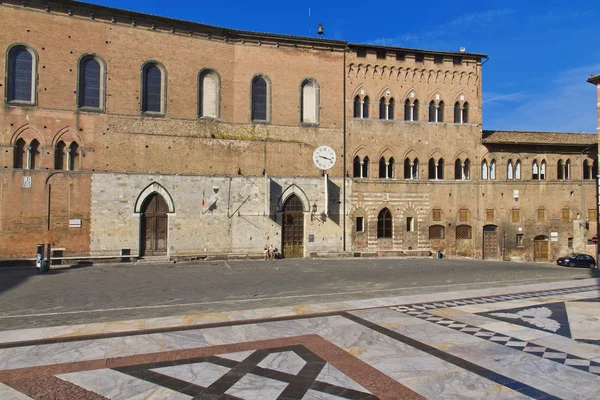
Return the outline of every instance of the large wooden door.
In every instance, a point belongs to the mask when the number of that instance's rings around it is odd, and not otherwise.
[[[534,243],[534,262],[548,262],[548,252],[549,248],[548,243],[548,237],[544,236],[545,235],[535,236]]]
[[[497,227],[493,225],[484,226],[483,233],[483,260],[498,260],[498,244]]]
[[[302,203],[298,197],[293,194],[286,202],[283,207],[283,211],[282,255],[287,258],[300,258],[304,256],[303,237],[304,239],[304,215]]]
[[[143,237],[140,254],[142,256],[167,255],[167,234],[168,220],[167,213],[168,209],[165,201],[160,195],[155,193],[147,199],[142,209],[141,230]]]

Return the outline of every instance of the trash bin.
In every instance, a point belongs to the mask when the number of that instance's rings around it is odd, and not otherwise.
[[[44,273],[48,271],[49,269],[49,260],[45,260],[44,257],[45,244],[37,244],[37,252],[36,263],[36,267],[40,273]]]
[[[436,259],[440,259],[442,258],[442,254],[440,250],[436,250]]]

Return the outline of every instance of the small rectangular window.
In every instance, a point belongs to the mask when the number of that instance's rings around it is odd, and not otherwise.
[[[570,210],[568,209],[563,209],[562,212],[562,221],[565,222],[570,222]]]
[[[406,228],[407,232],[413,232],[414,230],[414,218],[412,217],[407,217],[406,220]]]
[[[437,56],[434,56],[434,63],[437,64],[442,64],[443,62],[443,56],[439,55],[435,55]]]
[[[545,210],[543,209],[538,209],[537,212],[537,221],[540,222],[545,222]]]
[[[461,65],[462,63],[462,57],[456,56],[458,57],[453,57],[453,64],[456,65]]]
[[[396,52],[396,60],[399,61],[404,61],[405,59],[405,53],[401,52]]]
[[[425,62],[424,61],[424,54],[416,54],[415,57],[415,61],[421,63]]]
[[[574,238],[570,237],[568,239],[568,248],[573,248],[573,239]]]
[[[441,221],[441,210],[439,209],[434,209],[433,211],[432,220],[435,221]]]
[[[511,212],[512,218],[512,222],[520,222],[520,210],[512,210],[512,214]]]
[[[523,247],[523,234],[517,234],[516,237],[516,247]]]
[[[486,221],[489,222],[493,222],[495,217],[493,209],[487,209],[486,212]]]
[[[361,58],[365,58],[366,56],[366,49],[362,48],[361,49],[357,49],[357,57]]]
[[[364,232],[364,217],[356,217],[356,232]]]
[[[462,222],[468,222],[468,210],[460,210],[459,213],[459,221]]]
[[[384,50],[378,50],[377,53],[377,59],[385,60],[386,58],[386,51]]]
[[[588,213],[589,222],[596,222],[597,220],[597,210],[595,209],[590,209],[589,208]]]

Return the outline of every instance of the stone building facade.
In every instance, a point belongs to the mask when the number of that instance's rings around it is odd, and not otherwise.
[[[274,245],[288,257],[332,255],[427,255],[438,249],[447,256],[546,261],[571,248],[585,252],[596,225],[586,220],[595,208],[595,162],[597,146],[591,135],[482,131],[481,90],[482,54],[427,51],[351,44],[341,41],[238,31],[65,0],[64,1],[3,1],[0,10],[4,99],[0,122],[0,258],[32,257],[36,243],[50,243],[69,257],[164,256],[174,258],[260,255],[265,244]],[[323,172],[312,163],[313,150],[326,144],[337,153],[337,164]]]

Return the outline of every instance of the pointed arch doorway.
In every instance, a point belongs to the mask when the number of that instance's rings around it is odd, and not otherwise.
[[[167,254],[168,205],[162,196],[157,193],[153,193],[143,203],[141,211],[141,241],[140,256],[158,256]]]
[[[304,232],[304,212],[303,205],[299,197],[295,195],[291,195],[286,201],[283,207],[282,247],[282,255],[287,258],[300,258],[304,257],[304,248],[303,244]]]

